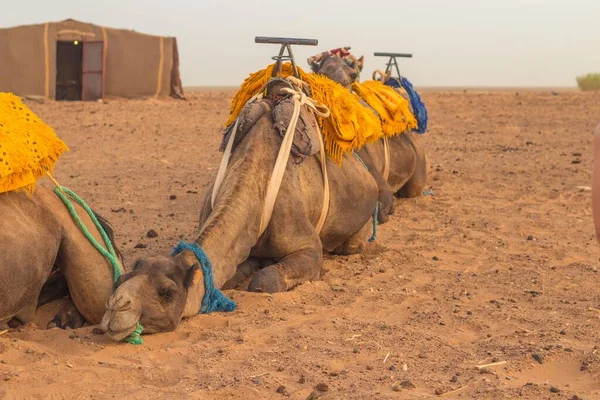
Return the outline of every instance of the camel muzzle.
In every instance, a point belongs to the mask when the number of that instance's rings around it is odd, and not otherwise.
[[[135,329],[141,317],[142,309],[134,300],[129,293],[123,292],[120,287],[107,301],[106,310],[99,328],[106,333],[112,340],[119,341],[130,335]]]

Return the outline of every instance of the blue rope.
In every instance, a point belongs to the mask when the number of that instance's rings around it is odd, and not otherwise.
[[[385,85],[389,86],[395,89],[400,89],[402,88],[402,84],[401,83],[398,79],[394,77],[390,77],[385,83]]]
[[[185,250],[193,252],[200,263],[204,278],[205,293],[201,305],[199,313],[205,314],[217,311],[221,311],[230,312],[235,310],[238,306],[233,301],[225,296],[219,289],[215,287],[214,282],[213,270],[211,262],[203,249],[195,243],[186,243],[181,240],[173,250],[172,256],[176,255]]]
[[[410,81],[406,78],[402,77],[400,82],[397,78],[391,78],[386,81],[385,84],[396,89],[404,88],[409,96],[415,117],[417,119],[418,127],[415,131],[420,134],[422,134],[426,132],[428,124],[428,115],[426,107],[422,101],[420,96],[414,88]]]
[[[373,213],[373,232],[372,236],[367,241],[372,242],[376,240],[377,236],[377,230],[378,218],[377,220],[379,206],[379,202],[377,202],[375,209]],[[360,162],[363,166],[368,172],[368,167],[357,153],[353,151],[352,153]]]
[[[373,232],[372,236],[368,239],[368,242],[374,242],[377,238],[377,231],[378,219],[377,221],[378,216],[379,202],[378,202],[373,213],[373,218],[372,216],[373,222]]]
[[[410,82],[406,77],[402,77],[402,85],[408,94],[410,99],[413,110],[418,123],[417,133],[422,134],[426,132],[428,123],[428,115],[427,110],[425,105],[422,101],[419,95]]]

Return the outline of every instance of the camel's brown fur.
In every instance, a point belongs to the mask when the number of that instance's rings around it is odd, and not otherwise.
[[[10,322],[11,326],[29,322],[33,319],[38,303],[44,303],[69,293],[70,299],[49,326],[78,327],[86,320],[93,324],[99,323],[105,310],[105,304],[112,292],[113,280],[113,269],[106,259],[92,246],[75,224],[65,205],[50,189],[39,185],[31,198],[20,192],[12,192],[0,194],[0,283],[0,329]],[[102,244],[102,238],[91,220],[82,208],[74,205],[82,220],[96,239]],[[65,281],[69,285],[66,291]],[[108,229],[108,224],[102,220]]]
[[[383,142],[381,141],[364,146],[358,153],[368,166],[378,184],[380,194],[379,199],[381,204],[379,218],[379,222],[386,222],[388,214],[393,213],[393,194],[399,197],[407,198],[420,196],[426,186],[429,169],[429,163],[420,138],[413,132],[403,132],[402,134],[389,139],[390,163],[390,171],[387,184],[383,176],[385,158]],[[311,65],[313,72],[327,76],[351,90],[352,84],[358,78],[354,66],[350,65],[344,60],[338,57],[329,55],[322,58],[321,62]]]
[[[332,161],[327,162],[330,187],[330,201],[327,219],[320,234],[315,230],[323,205],[323,181],[319,158],[315,155],[308,156],[300,163],[290,157],[270,223],[264,233],[259,238],[259,226],[264,204],[265,191],[281,144],[281,137],[274,123],[271,113],[260,113],[260,117],[235,147],[213,210],[210,202],[212,187],[208,188],[200,218],[200,231],[196,242],[205,250],[213,265],[216,287],[235,286],[235,281],[251,276],[258,269],[251,279],[249,289],[253,291],[276,292],[288,290],[305,281],[319,279],[323,260],[323,251],[346,254],[361,252],[370,234],[371,218],[377,203],[378,193],[377,184],[373,177],[352,154],[345,155],[341,167]],[[203,280],[194,255],[186,251],[175,257],[151,257],[140,261],[135,271],[125,276],[108,303],[108,308],[101,327],[115,340],[124,339],[141,321],[147,333],[175,329],[181,318],[198,314],[204,292]],[[312,130],[317,129],[314,117],[306,112],[303,116],[305,126]]]

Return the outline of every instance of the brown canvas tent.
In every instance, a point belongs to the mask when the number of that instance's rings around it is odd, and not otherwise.
[[[177,43],[175,38],[147,35],[128,30],[107,28],[69,19],[65,21],[0,29],[0,91],[12,92],[18,95],[36,95],[59,100],[94,100],[110,96],[121,97],[170,96],[183,99],[183,91],[179,70]]]

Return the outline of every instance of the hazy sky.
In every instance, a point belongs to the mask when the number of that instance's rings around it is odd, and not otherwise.
[[[575,76],[589,72],[600,72],[600,0],[415,0],[341,1],[315,0],[288,1],[280,0],[197,0],[193,1],[173,0],[36,0],[5,2],[0,13],[0,27],[62,20],[69,18],[111,27],[132,29],[145,33],[176,36],[178,40],[183,85],[238,85],[249,73],[267,65],[278,49],[275,45],[253,44],[256,35],[317,38],[319,47],[295,47],[295,53],[300,66],[307,70],[306,58],[322,50],[349,45],[354,53],[367,57],[362,79],[367,78],[374,69],[383,67],[384,59],[372,57],[373,51],[412,52],[415,58],[402,61],[401,71],[417,86],[575,86]]]

